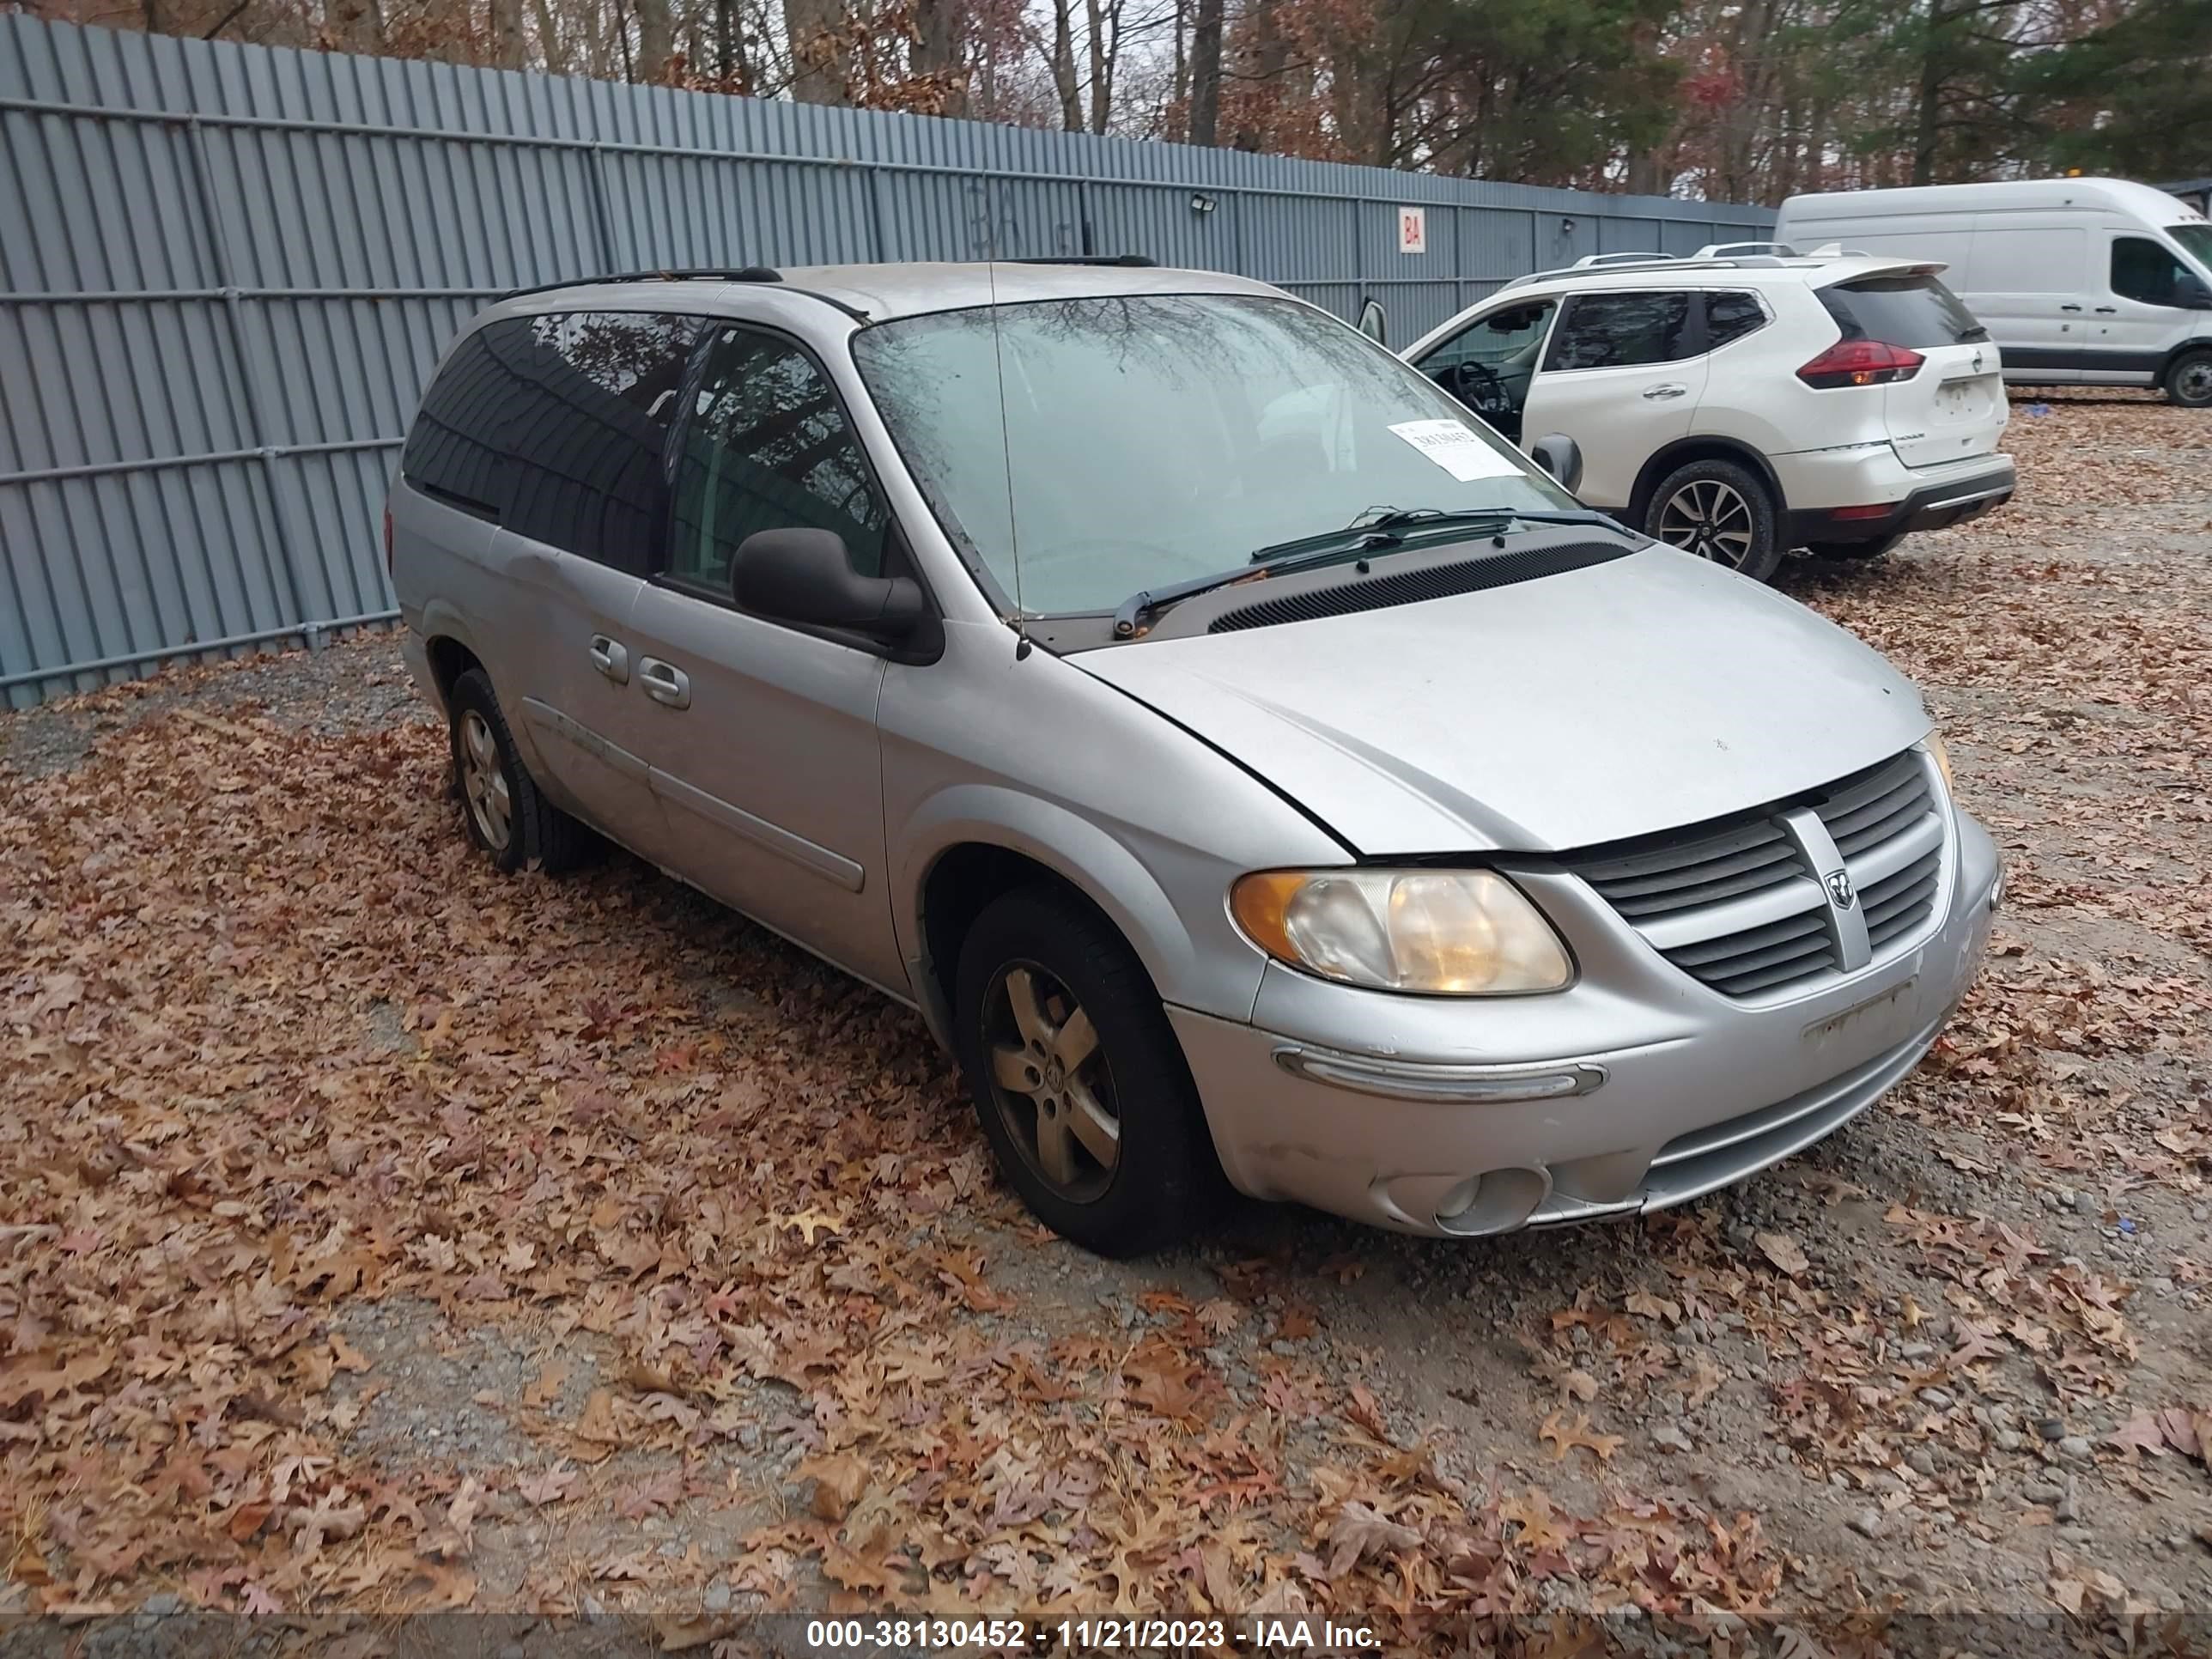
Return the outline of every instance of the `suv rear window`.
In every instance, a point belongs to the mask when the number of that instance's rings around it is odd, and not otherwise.
[[[1818,297],[1849,340],[1864,338],[1905,349],[1923,349],[1980,342],[1989,338],[1987,331],[1944,284],[1930,276],[1868,277],[1818,289]]]

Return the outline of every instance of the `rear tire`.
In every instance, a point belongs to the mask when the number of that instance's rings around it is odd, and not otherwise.
[[[1805,550],[1820,558],[1854,561],[1869,561],[1881,557],[1894,549],[1905,539],[1909,532],[1899,531],[1887,537],[1856,543],[1809,543]]]
[[[584,862],[597,843],[586,826],[544,799],[519,756],[487,673],[471,667],[455,678],[448,700],[453,769],[465,832],[501,871],[509,873],[533,866],[556,874]]]
[[[2195,349],[2183,353],[2167,368],[2162,385],[2169,400],[2180,406],[2191,408],[2212,408],[2212,350]]]
[[[1669,473],[1653,490],[1644,518],[1645,533],[1763,583],[1771,577],[1782,557],[1776,501],[1763,479],[1747,467],[1732,460],[1712,459],[1691,462]]]
[[[1019,889],[993,902],[971,926],[960,951],[956,992],[956,1051],[1002,1176],[1037,1217],[1062,1236],[1103,1256],[1126,1256],[1156,1250],[1188,1235],[1218,1175],[1195,1086],[1157,991],[1132,949],[1097,912],[1067,895],[1041,886]]]

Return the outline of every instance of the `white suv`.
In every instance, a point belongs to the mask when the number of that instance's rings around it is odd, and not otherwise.
[[[1524,445],[1556,432],[1576,440],[1585,461],[1577,494],[1656,537],[1765,580],[1792,546],[1836,557],[1875,557],[1912,532],[1954,525],[2003,503],[2014,489],[2014,465],[1996,448],[2008,417],[1998,351],[1970,313],[1937,278],[1942,264],[1822,249],[1803,257],[1777,243],[1709,248],[1686,260],[1650,254],[1601,255],[1511,283],[1415,343],[1403,355],[1511,441]]]

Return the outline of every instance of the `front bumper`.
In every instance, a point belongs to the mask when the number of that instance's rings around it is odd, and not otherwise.
[[[1978,517],[2009,501],[2016,487],[2016,467],[2009,456],[1992,455],[1921,472],[1904,466],[1886,448],[1848,469],[1826,468],[1805,496],[1791,488],[1785,529],[1788,545],[1854,544],[1884,541],[1898,534],[1941,530]],[[1863,512],[1867,506],[1882,506],[1881,514],[1838,518],[1838,511]],[[1801,501],[1833,501],[1831,506],[1798,505]],[[1928,478],[1925,472],[1941,471],[1941,477]]]
[[[1571,876],[1520,878],[1570,939],[1584,977],[1559,995],[1482,1002],[1379,996],[1270,967],[1250,1025],[1170,1008],[1225,1171],[1237,1188],[1258,1197],[1295,1200],[1374,1224],[1438,1236],[1473,1236],[1666,1207],[1741,1179],[1820,1139],[1870,1105],[1917,1064],[1972,982],[1986,943],[2000,882],[1995,848],[1977,823],[1956,816],[1946,888],[1924,933],[1880,963],[1803,994],[1764,1002],[1730,1000],[1681,974],[1623,929],[1597,898]]]

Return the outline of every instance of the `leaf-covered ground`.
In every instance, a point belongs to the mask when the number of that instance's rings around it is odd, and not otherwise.
[[[0,722],[0,1614],[203,1607],[232,1611],[643,1610],[681,1642],[752,1607],[1351,1613],[1414,1648],[1467,1617],[1558,1608],[1781,1613],[1832,1628],[1901,1607],[2091,1624],[2203,1603],[2212,1589],[2212,416],[2123,398],[2021,408],[2011,435],[2026,483],[2012,508],[1867,568],[1794,563],[1782,585],[1880,646],[1923,683],[1950,733],[1964,796],[2005,848],[2011,893],[1985,980],[1936,1054],[1878,1112],[1754,1183],[1648,1223],[1474,1243],[1407,1242],[1292,1210],[1242,1206],[1194,1249],[1133,1266],[1097,1262],[1035,1228],[998,1188],[951,1070],[911,1016],[624,858],[566,881],[497,878],[468,852],[443,789],[442,738],[410,694],[390,639],[167,676]]]

